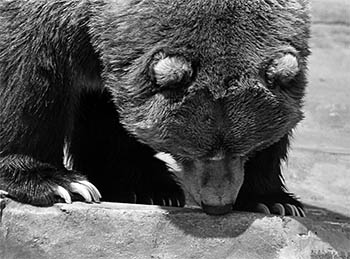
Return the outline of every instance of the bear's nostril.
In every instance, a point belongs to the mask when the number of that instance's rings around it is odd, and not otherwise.
[[[203,209],[205,213],[212,215],[221,215],[229,213],[232,211],[233,206],[232,204],[220,205],[217,206],[207,205],[202,202],[201,204],[202,208]]]

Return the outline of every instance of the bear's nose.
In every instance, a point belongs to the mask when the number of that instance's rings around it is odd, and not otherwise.
[[[207,205],[202,202],[201,205],[204,212],[210,215],[221,215],[226,214],[232,211],[233,206],[232,204],[220,205],[217,206]]]

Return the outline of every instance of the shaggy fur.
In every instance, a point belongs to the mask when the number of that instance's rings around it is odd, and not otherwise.
[[[256,211],[259,204],[265,204],[273,213],[275,204],[302,206],[292,195],[286,192],[281,176],[280,163],[286,157],[292,130],[302,118],[302,100],[306,83],[306,59],[309,54],[308,46],[309,26],[308,4],[306,0],[186,0],[56,1],[0,0],[0,188],[19,201],[39,205],[50,205],[57,200],[57,185],[72,193],[71,183],[80,182],[87,176],[100,190],[105,200],[183,206],[184,202],[183,187],[209,213],[215,213],[216,208],[228,208],[227,204],[234,204],[234,208]],[[170,154],[180,170],[170,173],[163,162],[154,157],[157,151]],[[68,170],[63,165],[63,144],[68,143],[74,169]]]

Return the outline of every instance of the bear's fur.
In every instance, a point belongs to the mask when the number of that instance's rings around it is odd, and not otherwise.
[[[68,202],[81,196],[87,201],[99,201],[101,195],[85,176],[100,189],[105,200],[176,206],[183,206],[185,202],[183,188],[207,213],[224,214],[234,209],[291,215],[303,215],[302,206],[284,187],[280,165],[286,157],[292,130],[302,118],[302,107],[306,78],[306,60],[308,55],[309,21],[308,1],[304,0],[118,0],[111,1],[81,0],[68,1],[0,0],[0,189],[7,191],[8,196],[21,202],[44,206],[53,204],[59,197]],[[65,144],[72,161],[70,169],[63,167],[63,148]],[[166,164],[154,156],[159,152],[167,156]]]

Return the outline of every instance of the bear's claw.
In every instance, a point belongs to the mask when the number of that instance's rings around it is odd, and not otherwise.
[[[286,204],[276,203],[271,206],[270,207],[265,204],[261,203],[258,203],[255,208],[255,211],[258,212],[268,214],[274,214],[284,216],[289,216],[306,217],[306,215],[303,209],[302,208],[295,205],[290,204]]]
[[[54,191],[54,194],[62,198],[65,202],[69,204],[73,202],[72,201],[69,193],[66,189],[61,186],[57,185]]]
[[[256,206],[256,211],[259,212],[266,214],[271,214],[270,210],[269,209],[266,205],[262,203],[258,203]]]
[[[180,200],[176,198],[168,198],[168,200],[167,198],[168,202],[167,204],[166,200],[162,199],[164,200],[164,205],[162,206],[177,207],[183,207]]]
[[[6,197],[8,194],[9,193],[3,190],[0,190],[0,199]]]
[[[172,207],[183,207],[180,200],[174,197],[175,198],[168,197],[164,197],[160,198],[156,197],[157,198],[147,197],[146,198],[144,197],[143,196],[142,201],[137,199],[138,195],[134,194],[135,198],[135,202],[133,203],[137,203],[149,205],[154,205]]]
[[[4,191],[5,190],[0,190],[0,207],[1,209],[3,202],[4,204],[4,199],[7,195],[8,197],[8,192]]]
[[[169,198],[168,201],[170,202],[166,205],[163,206],[178,207],[182,207],[180,201],[177,199],[173,199]]]
[[[92,184],[89,182],[85,180],[80,180],[82,181],[72,182],[69,186],[67,191],[67,189],[62,187],[62,186],[57,185],[54,191],[55,194],[60,197],[67,203],[72,203],[72,199],[70,193],[68,192],[75,193],[76,193],[83,197],[85,201],[90,203],[93,202],[100,202],[101,195],[97,188]]]
[[[0,223],[2,219],[3,208],[4,209],[6,205],[5,202],[4,198],[9,194],[6,191],[0,190]]]

